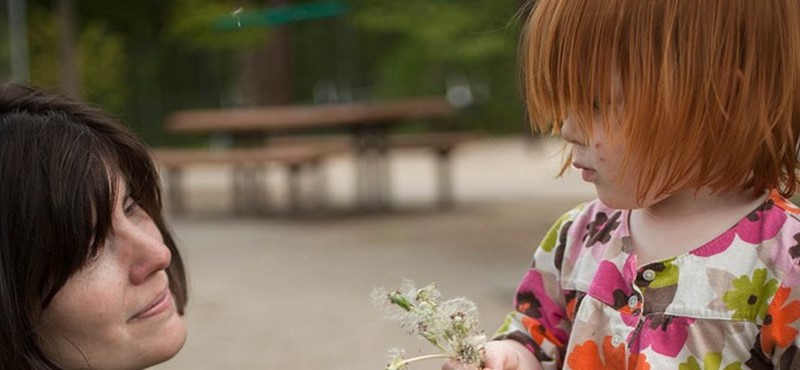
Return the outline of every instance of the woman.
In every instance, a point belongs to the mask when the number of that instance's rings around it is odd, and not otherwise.
[[[158,174],[144,144],[128,130],[96,108],[66,98],[11,84],[0,88],[0,369],[141,369],[169,359],[179,351],[185,341],[186,331],[182,317],[187,298],[183,263],[163,219]]]

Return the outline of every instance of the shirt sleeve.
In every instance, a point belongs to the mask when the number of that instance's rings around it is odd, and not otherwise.
[[[561,288],[560,277],[564,252],[567,242],[566,236],[574,218],[579,212],[580,207],[562,215],[550,229],[534,254],[533,263],[520,282],[514,302],[515,311],[510,313],[494,339],[512,339],[518,341],[531,350],[545,369],[561,369],[570,330],[576,295],[575,291],[566,291]]]

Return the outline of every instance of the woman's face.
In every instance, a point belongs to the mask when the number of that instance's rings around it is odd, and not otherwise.
[[[43,312],[37,329],[46,356],[60,366],[70,369],[79,368],[108,369],[140,369],[167,360],[176,354],[184,344],[186,331],[182,317],[178,315],[165,269],[170,265],[171,255],[153,219],[130,198],[124,181],[118,181],[113,217],[113,228],[100,252],[80,270],[71,276]]]

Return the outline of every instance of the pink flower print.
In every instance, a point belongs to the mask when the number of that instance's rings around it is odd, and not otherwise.
[[[656,353],[673,358],[677,357],[685,345],[688,338],[688,326],[692,324],[695,320],[691,318],[674,316],[663,314],[655,314],[647,316],[641,324],[638,337],[633,335],[638,331],[634,330],[629,337],[629,343],[631,339],[639,343],[631,343],[631,348],[632,352],[637,353],[649,347]]]
[[[619,227],[620,223],[619,218],[622,212],[618,211],[609,216],[604,212],[599,212],[595,215],[595,219],[585,226],[588,233],[583,236],[583,238],[586,247],[593,247],[596,243],[605,244],[611,240],[611,233]]]
[[[690,254],[702,257],[709,257],[723,252],[729,248],[732,244],[736,234],[735,227],[726,231],[718,237],[699,247],[691,251]]]
[[[759,244],[763,241],[773,239],[783,226],[787,218],[786,213],[780,208],[774,206],[774,202],[771,198],[760,207],[752,212],[736,225],[734,228],[741,239],[752,244]]]
[[[548,293],[545,284],[543,275],[540,271],[531,269],[525,276],[519,286],[515,302],[516,310],[539,321],[543,327],[553,333],[561,342],[566,342],[568,336],[566,332],[558,327],[562,320],[566,320],[566,312],[564,308],[556,304]]]
[[[796,233],[793,237],[795,244],[789,249],[789,253],[792,259],[797,259],[800,255],[800,233]]]
[[[740,239],[750,244],[760,244],[764,241],[774,239],[783,226],[787,218],[785,213],[780,207],[775,207],[772,199],[769,199],[758,208],[749,214],[730,229],[708,243],[690,252],[691,254],[703,257],[709,257],[724,252],[732,245],[735,235],[738,235]]]
[[[800,273],[797,268],[800,263],[800,234],[793,230],[781,232],[778,236],[779,240],[774,243],[766,243],[761,245],[757,251],[759,259],[767,266],[772,266],[783,275],[781,283],[789,287],[796,287],[800,286]]]
[[[606,207],[599,202],[595,202],[588,207],[576,218],[572,222],[563,239],[576,247],[568,246],[564,243],[565,251],[556,253],[563,253],[563,258],[562,274],[569,274],[586,252],[590,251],[595,260],[599,260],[604,253],[608,242],[612,240],[612,234],[617,230],[622,223],[621,211],[615,211]]]
[[[627,283],[621,272],[616,265],[609,261],[603,260],[600,264],[590,285],[589,290],[589,294],[601,301],[618,309],[627,307],[627,303],[630,297],[633,293],[631,285]]]

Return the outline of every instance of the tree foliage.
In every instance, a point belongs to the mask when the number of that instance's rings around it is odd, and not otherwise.
[[[420,94],[441,94],[445,92],[449,80],[462,79],[469,82],[479,105],[467,115],[465,122],[470,127],[492,132],[517,131],[521,126],[521,111],[517,92],[516,51],[518,29],[516,19],[519,0],[358,0],[355,7],[354,22],[366,42],[365,57],[372,61],[369,65],[370,80],[374,83],[375,94],[379,96],[400,96]]]
[[[92,20],[81,27],[78,36],[78,68],[81,75],[81,93],[82,97],[116,114],[121,114],[124,110],[127,98],[127,90],[123,88],[127,72],[127,66],[123,36],[110,31],[104,21]],[[58,31],[56,18],[53,12],[37,3],[29,10],[30,56],[30,75],[32,84],[54,90],[59,86]]]
[[[232,31],[225,31],[219,30],[213,25],[223,19],[229,18],[235,20],[244,9],[234,1],[228,0],[173,0],[173,5],[170,12],[167,33],[173,42],[193,50],[210,52],[227,51],[234,51],[263,44],[267,33],[265,28],[243,28]]]
[[[520,0],[341,0],[348,6],[349,12],[341,17],[304,21],[289,25],[293,41],[294,100],[299,103],[311,103],[322,86],[333,86],[340,99],[382,99],[445,94],[449,83],[458,79],[469,82],[478,104],[464,115],[463,126],[490,132],[517,132],[524,129],[517,79],[516,50],[519,28],[515,18]],[[263,9],[265,0],[76,0],[79,70],[81,74],[82,96],[118,114],[154,144],[164,143],[161,121],[171,110],[191,108],[212,108],[237,104],[240,59],[243,52],[264,47],[270,42],[270,28],[246,28],[221,32],[212,26],[217,20],[232,16],[237,9],[248,11]],[[32,82],[54,88],[58,83],[58,29],[53,0],[28,0],[28,27]],[[294,0],[294,4],[314,2],[318,0]],[[8,59],[6,49],[0,55]],[[0,45],[7,46],[5,38]]]

